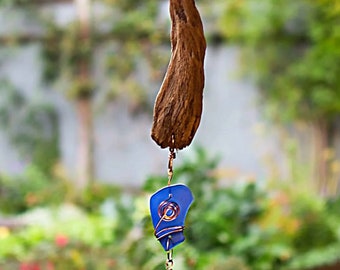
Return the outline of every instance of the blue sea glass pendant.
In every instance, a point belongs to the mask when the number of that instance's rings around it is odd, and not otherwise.
[[[170,185],[159,190],[153,194],[150,200],[150,208],[151,216],[154,228],[154,233],[158,241],[159,240],[165,251],[169,251],[179,244],[183,242],[185,238],[183,233],[185,220],[188,210],[194,199],[191,190],[186,185],[180,184]]]

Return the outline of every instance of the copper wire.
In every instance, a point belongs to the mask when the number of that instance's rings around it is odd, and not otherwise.
[[[157,233],[155,235],[157,239],[158,240],[159,240],[174,233],[178,232],[182,232],[184,230],[184,226],[175,226],[173,227],[165,228],[161,230]],[[157,236],[160,234],[168,230],[169,230],[170,230],[170,231],[160,236]]]
[[[173,161],[176,157],[176,153],[174,148],[170,147],[169,149],[169,153],[168,168],[168,187],[171,183],[171,182],[173,175]],[[173,146],[175,143],[175,139],[173,134],[172,136],[172,142]]]

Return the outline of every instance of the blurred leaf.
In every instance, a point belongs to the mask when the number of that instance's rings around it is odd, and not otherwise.
[[[337,7],[337,0],[325,1],[312,1],[308,0],[298,1],[285,1],[265,0],[260,3],[252,0],[244,1],[225,1],[225,7],[226,13],[222,16],[220,26],[225,35],[240,44],[244,49],[244,66],[247,72],[254,75],[262,91],[263,96],[270,103],[274,103],[270,110],[271,116],[276,119],[292,121],[298,119],[309,120],[324,119],[331,120],[340,113],[339,98],[340,81],[339,77],[340,69],[336,59],[340,58],[339,41],[340,43],[339,26],[340,11]]]

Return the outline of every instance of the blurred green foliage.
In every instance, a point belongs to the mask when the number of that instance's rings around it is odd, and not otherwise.
[[[242,1],[225,1],[225,12],[221,18],[220,25],[226,37],[237,42],[244,48],[244,68],[253,75],[260,86],[263,94],[270,105],[270,112],[278,119],[286,121],[300,119],[314,121],[318,120],[329,122],[339,115],[340,109],[340,79],[338,75],[340,70],[337,60],[340,56],[340,50],[338,45],[340,41],[340,14],[339,1],[309,0],[296,1],[290,0],[278,1],[274,0],[256,1],[250,0]]]
[[[333,264],[340,259],[338,251],[340,246],[340,218],[337,210],[339,198],[327,199],[311,196],[307,201],[297,189],[288,190],[284,187],[269,188],[254,182],[244,182],[223,188],[216,172],[219,159],[210,157],[204,149],[197,149],[194,156],[185,160],[175,171],[174,180],[189,184],[196,199],[187,216],[185,233],[186,241],[175,249],[175,267],[179,269],[214,270],[222,269],[245,270],[281,270],[310,269],[328,264]],[[66,200],[67,204],[56,205],[52,196],[46,196],[43,201],[19,216],[21,221],[41,220],[13,230],[0,226],[0,238],[2,245],[0,252],[0,267],[5,270],[13,269],[19,265],[36,265],[42,269],[49,264],[59,270],[67,264],[70,270],[87,269],[164,269],[165,254],[161,246],[154,237],[148,206],[148,199],[154,190],[163,186],[168,180],[160,176],[153,176],[146,181],[143,194],[135,195],[120,194],[113,186],[110,192],[103,192],[107,187],[94,187],[91,196],[85,200],[85,204],[78,201]],[[113,203],[109,215],[103,214],[102,209],[108,202]],[[50,186],[50,194],[57,192],[55,186]],[[16,185],[17,190],[25,189],[25,185]],[[34,179],[38,178],[35,171]]]
[[[0,213],[8,215],[14,215],[26,212],[30,209],[37,207],[55,207],[63,203],[72,203],[77,205],[85,211],[94,214],[100,212],[100,208],[104,202],[110,198],[115,199],[120,198],[121,194],[120,188],[114,186],[101,183],[93,183],[81,192],[77,190],[70,180],[57,170],[63,170],[60,166],[56,165],[51,172],[46,173],[40,166],[30,165],[26,169],[22,175],[11,177],[4,175],[0,175]]]
[[[58,117],[54,108],[47,104],[32,101],[28,99],[7,80],[0,80],[0,94],[1,98],[0,111],[0,127],[7,136],[9,141],[15,146],[23,160],[29,161],[38,166],[46,173],[50,171],[59,158],[58,133]]]
[[[148,99],[143,86],[136,74],[137,69],[141,68],[141,61],[143,61],[143,68],[150,71],[150,80],[159,82],[168,61],[169,52],[162,49],[163,43],[169,43],[168,30],[168,23],[156,23],[159,19],[159,2],[155,0],[139,1],[124,1],[102,0],[90,4],[102,6],[106,12],[91,13],[90,26],[87,37],[83,37],[82,28],[76,18],[72,22],[62,25],[56,22],[52,13],[42,9],[41,5],[33,1],[17,0],[0,1],[0,7],[15,15],[15,10],[20,10],[36,23],[42,30],[41,36],[36,37],[32,36],[32,41],[41,43],[41,58],[43,62],[42,80],[47,84],[62,82],[61,90],[69,97],[74,99],[81,98],[88,98],[100,91],[105,96],[101,99],[105,101],[114,99],[118,96],[127,95],[130,100],[133,113],[139,110],[150,111],[151,105]],[[94,79],[90,73],[87,78],[79,75],[83,72],[84,64],[88,66],[91,72],[95,64],[94,59],[98,57],[98,52],[104,53],[106,59],[104,65],[100,66],[102,75],[107,79],[108,83],[103,83],[103,79],[99,82]],[[5,37],[4,46],[20,45],[21,40],[17,33]],[[23,33],[24,38],[28,35],[28,41],[31,37],[30,34]]]
[[[147,97],[146,91],[136,73],[141,67],[141,61],[143,61],[143,69],[147,68],[150,72],[150,78],[159,80],[163,74],[157,71],[165,67],[167,60],[164,50],[159,49],[160,45],[167,36],[167,24],[156,23],[158,14],[158,1],[153,0],[132,2],[103,0],[98,2],[106,9],[101,15],[93,14],[88,38],[84,41],[79,23],[75,22],[61,27],[49,19],[44,18],[46,35],[42,43],[42,56],[44,63],[44,82],[51,83],[60,80],[71,82],[65,92],[69,97],[74,98],[91,97],[97,90],[102,92],[102,100],[106,102],[121,96],[128,96],[133,112],[142,111],[150,111],[151,105]],[[104,53],[106,62],[100,67],[102,74],[109,81],[103,85],[103,79],[99,82],[90,77],[79,80],[78,76],[84,62],[92,68],[99,52]]]
[[[26,153],[31,153],[36,166],[30,166],[23,175],[12,178],[0,175],[0,212],[7,214],[22,214],[18,217],[34,214],[38,206],[48,216],[58,213],[45,227],[41,224],[31,224],[15,229],[0,226],[0,269],[14,269],[20,266],[62,269],[66,265],[71,269],[163,269],[164,260],[163,251],[154,237],[148,210],[148,196],[167,181],[159,176],[150,177],[145,185],[144,193],[134,196],[120,194],[117,188],[99,184],[91,185],[80,194],[69,182],[52,170],[58,156],[56,131],[57,121],[53,110],[45,105],[32,105],[6,81],[0,83],[0,89],[3,103],[0,107],[0,122],[16,145]],[[185,234],[187,241],[175,250],[175,261],[177,269],[232,269],[236,270],[309,269],[339,261],[340,237],[339,198],[326,199],[318,197],[305,186],[303,191],[296,184],[301,179],[294,179],[294,186],[290,189],[283,187],[268,188],[255,182],[241,183],[226,187],[221,184],[216,173],[218,159],[209,157],[203,149],[197,149],[196,156],[176,168],[174,180],[187,183],[195,195],[195,202],[188,214]],[[340,107],[339,90],[339,19],[340,8],[337,0],[287,0],[241,1],[231,0],[227,1],[216,1],[215,14],[222,15],[218,29],[213,26],[215,33],[219,33],[243,46],[245,64],[260,86],[270,105],[269,109],[276,118],[284,121],[297,119],[331,121],[338,115]],[[78,24],[71,24],[61,29],[50,21],[46,22],[46,37],[42,42],[42,54],[45,66],[44,77],[47,84],[61,79],[70,78],[69,94],[74,97],[91,96],[98,85],[91,78],[83,81],[76,80],[77,64],[82,61],[93,62],[93,49],[108,46],[104,71],[106,77],[110,78],[112,86],[109,96],[114,98],[122,93],[129,93],[142,105],[147,98],[136,78],[136,72],[142,59],[158,79],[161,75],[169,52],[164,53],[161,48],[167,35],[167,25],[154,24],[157,19],[157,1],[102,0],[108,8],[105,17],[96,19],[90,39],[84,43],[80,42]],[[77,213],[71,214],[77,218],[66,221],[57,210],[62,202],[77,205]],[[114,218],[102,215],[102,206],[113,202],[112,214]],[[110,17],[108,31],[102,31],[101,22]],[[12,4],[25,1],[5,1]]]
[[[9,177],[4,175],[0,175],[0,213],[11,214],[15,214],[22,213],[34,207],[43,206],[50,206],[57,205],[68,200],[67,192],[69,188],[69,183],[54,179],[36,166],[32,165],[27,168],[23,175],[15,177]]]
[[[313,136],[312,147],[316,148],[309,162],[314,163],[311,167],[311,180],[320,194],[330,196],[338,193],[338,176],[334,176],[334,163],[325,157],[332,149],[336,149],[336,140],[340,110],[340,67],[338,63],[340,56],[340,50],[338,45],[340,41],[340,11],[339,0],[303,0],[299,1],[287,0],[265,0],[260,2],[251,0],[240,1],[239,0],[224,1],[224,7],[219,21],[220,29],[231,42],[241,47],[242,51],[243,70],[259,87],[265,106],[261,106],[266,114],[274,123],[284,124],[280,127],[291,127],[298,122],[307,124]],[[334,160],[338,160],[338,155],[334,154]]]
[[[79,209],[67,205],[53,210],[41,209],[34,210],[21,218],[38,217],[42,219],[45,223],[42,225],[33,224],[20,231],[10,234],[5,239],[1,239],[2,243],[2,247],[0,251],[0,263],[1,269],[32,269],[35,265],[36,269],[65,269],[66,264],[68,269],[115,269],[112,257],[112,243],[115,239],[113,234],[114,222],[106,218],[87,215]],[[63,212],[68,211],[68,217]]]

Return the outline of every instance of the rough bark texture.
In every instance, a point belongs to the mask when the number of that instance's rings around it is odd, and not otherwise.
[[[175,149],[182,149],[190,144],[195,134],[200,122],[202,110],[202,103],[204,83],[204,61],[206,46],[201,18],[193,0],[170,0],[170,14],[172,23],[171,38],[171,47],[172,53],[170,61],[163,83],[155,101],[153,126],[152,127],[151,136],[156,143],[163,148],[169,147]]]

